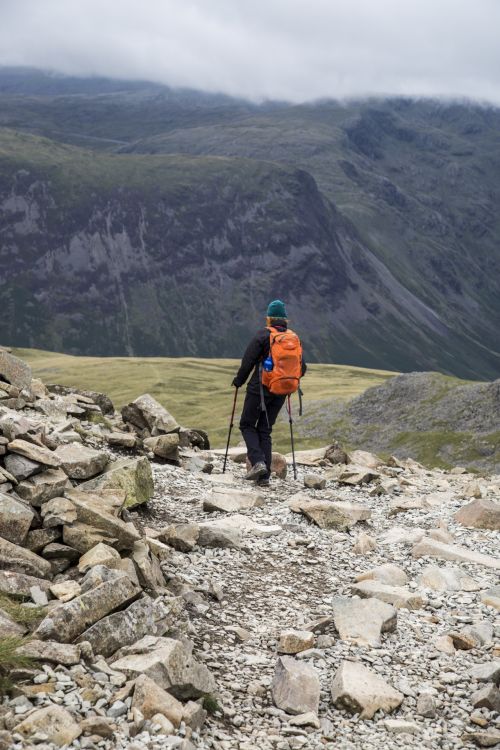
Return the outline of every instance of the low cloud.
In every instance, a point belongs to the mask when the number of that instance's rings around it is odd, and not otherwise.
[[[395,95],[463,97],[500,104],[500,0],[273,0],[58,0],[0,0],[0,65],[30,65],[78,75],[100,75],[122,78],[146,79],[174,86],[190,87],[255,99],[283,99],[299,102],[326,97],[340,98],[373,95]]]

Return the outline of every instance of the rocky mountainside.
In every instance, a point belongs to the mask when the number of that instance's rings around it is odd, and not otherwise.
[[[369,388],[365,392],[346,403],[331,399],[317,401],[308,405],[307,412],[297,425],[299,435],[324,439],[338,438],[351,445],[360,445],[369,450],[412,457],[432,465],[452,466],[457,464],[464,465],[473,470],[500,472],[500,379],[490,383],[468,383],[436,373],[410,373],[391,378],[381,385]]]
[[[226,474],[219,453],[209,449],[208,437],[199,430],[182,428],[168,411],[145,393],[116,414],[107,395],[34,380],[26,363],[0,350],[0,676],[7,695],[0,709],[0,749],[67,748],[217,750],[353,750],[403,747],[453,750],[500,745],[499,571],[500,475],[477,477],[462,469],[429,471],[413,460],[382,459],[360,450],[347,454],[338,444],[297,454],[298,477],[290,478],[290,458],[274,453],[271,489],[256,489],[243,482],[245,453],[234,447]]]
[[[301,106],[273,103],[258,106],[226,97],[171,90],[148,84],[59,78],[32,71],[0,71],[0,303],[8,313],[0,320],[0,339],[21,346],[37,346],[74,353],[105,354],[237,356],[270,297],[285,296],[296,327],[305,335],[309,359],[399,370],[440,370],[468,378],[495,378],[499,372],[500,266],[497,213],[500,154],[498,110],[485,108],[398,100],[341,104],[329,102]]]

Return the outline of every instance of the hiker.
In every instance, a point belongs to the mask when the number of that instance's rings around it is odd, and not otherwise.
[[[272,428],[288,394],[299,390],[300,378],[306,373],[306,365],[302,355],[302,348],[298,336],[289,330],[285,305],[281,300],[274,300],[268,305],[266,328],[259,330],[246,349],[238,372],[231,384],[237,388],[244,385],[253,369],[248,385],[240,422],[240,429],[247,447],[247,454],[251,467],[244,479],[256,481],[259,486],[269,486],[271,473],[272,445],[271,433]]]

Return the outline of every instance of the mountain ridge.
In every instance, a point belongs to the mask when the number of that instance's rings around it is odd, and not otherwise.
[[[311,359],[401,370],[436,369],[470,378],[496,378],[500,369],[498,330],[500,322],[500,224],[494,209],[499,196],[500,110],[404,100],[294,105],[275,103],[256,105],[223,97],[130,84],[110,93],[110,83],[80,83],[93,93],[17,95],[3,83],[0,69],[0,203],[3,212],[0,233],[4,271],[0,280],[0,302],[17,311],[18,324],[1,319],[0,336],[6,343],[90,354],[197,354],[201,356],[237,356],[272,296],[286,296],[294,323],[307,341]],[[55,284],[53,268],[64,270]],[[180,320],[182,341],[174,336]],[[36,213],[41,229],[32,224]],[[89,336],[80,331],[84,320]]]

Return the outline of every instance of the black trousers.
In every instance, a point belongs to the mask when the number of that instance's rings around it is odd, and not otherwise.
[[[261,401],[260,394],[247,391],[240,420],[240,429],[247,447],[247,455],[252,466],[259,462],[264,462],[268,470],[267,479],[271,474],[272,445],[271,432],[277,417],[287,397],[274,395],[265,390],[264,397],[267,414],[261,409]]]

